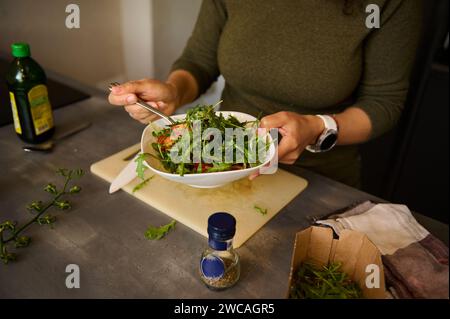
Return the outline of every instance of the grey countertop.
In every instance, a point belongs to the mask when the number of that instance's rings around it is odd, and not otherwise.
[[[324,215],[357,202],[375,198],[370,195],[335,182],[307,171],[301,173],[309,182],[308,188],[296,198],[244,245],[238,249],[242,262],[241,280],[231,289],[221,292],[210,291],[201,282],[198,273],[199,257],[206,244],[205,238],[181,224],[162,241],[147,241],[143,235],[148,224],[158,225],[168,223],[170,218],[121,191],[109,196],[107,183],[90,173],[89,168],[92,163],[138,142],[143,126],[130,118],[121,108],[110,106],[104,97],[95,97],[55,111],[55,119],[59,130],[78,122],[90,121],[94,124],[88,129],[62,142],[51,154],[26,153],[21,150],[22,143],[15,135],[12,125],[0,128],[0,220],[13,219],[22,222],[30,216],[24,206],[33,200],[45,198],[46,194],[41,189],[49,182],[59,182],[54,170],[60,167],[73,168],[82,168],[88,173],[78,182],[84,190],[73,199],[74,207],[68,212],[57,213],[58,220],[52,229],[47,226],[34,225],[27,232],[33,239],[30,247],[19,251],[18,261],[7,265],[0,264],[0,298],[237,298],[283,298],[286,293],[294,236],[297,231],[309,226],[308,217]],[[66,276],[65,269],[67,264],[77,264],[80,268],[82,286],[78,289],[68,289],[65,285]],[[438,233],[444,238],[448,238],[448,226],[417,214],[420,222],[434,233]]]

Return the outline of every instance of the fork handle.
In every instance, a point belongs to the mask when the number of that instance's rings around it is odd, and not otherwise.
[[[136,104],[155,114],[159,116],[167,121],[172,124],[176,124],[176,122],[170,117],[165,114],[159,110],[153,107],[141,99],[139,97]]]

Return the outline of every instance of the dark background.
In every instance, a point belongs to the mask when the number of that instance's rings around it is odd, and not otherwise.
[[[448,224],[449,210],[449,76],[448,53],[448,22],[449,0],[438,1],[425,1],[426,9],[424,16],[424,31],[411,81],[411,85],[408,98],[403,115],[397,128],[380,138],[361,146],[363,165],[363,190],[393,202],[406,204],[412,209]]]

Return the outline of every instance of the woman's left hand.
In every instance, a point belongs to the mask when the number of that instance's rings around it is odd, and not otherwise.
[[[279,112],[265,117],[261,119],[260,127],[268,129],[274,128],[278,128],[282,138],[278,146],[278,162],[286,164],[294,164],[307,145],[314,144],[319,136],[324,130],[324,126],[323,122],[319,117],[312,115],[303,115],[292,112]]]

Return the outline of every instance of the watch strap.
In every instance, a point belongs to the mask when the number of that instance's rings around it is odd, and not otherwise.
[[[306,146],[306,150],[307,150],[314,153],[324,152],[329,150],[334,147],[335,143],[335,142],[329,147],[326,149],[322,149],[322,144],[328,136],[333,134],[336,135],[338,134],[338,127],[337,122],[332,116],[328,115],[315,115],[320,118],[321,118],[324,124],[324,129],[323,131],[318,138],[315,144]],[[337,141],[337,136],[336,139]]]
[[[336,120],[331,116],[329,115],[315,115],[318,117],[322,119],[325,127],[324,132],[328,130],[333,130],[337,131],[338,129]]]

